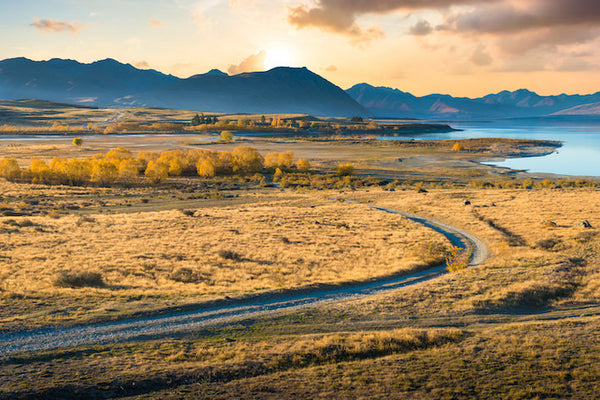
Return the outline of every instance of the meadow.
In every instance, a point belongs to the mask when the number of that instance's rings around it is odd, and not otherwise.
[[[548,143],[498,141],[462,142],[458,152],[453,143],[381,143],[369,140],[251,138],[230,144],[186,138],[84,139],[83,146],[74,146],[69,138],[55,142],[3,142],[2,151],[25,169],[34,155],[49,162],[54,157],[87,158],[116,146],[126,146],[134,153],[188,148],[231,151],[237,145],[253,146],[262,155],[290,150],[311,162],[310,172],[287,171],[277,179],[288,191],[270,185],[274,172],[236,176],[172,176],[159,183],[116,184],[106,187],[94,182],[82,186],[0,181],[0,303],[0,329],[5,332],[51,325],[73,325],[153,314],[219,299],[328,284],[336,285],[419,270],[443,262],[450,243],[441,235],[397,215],[375,210],[372,206],[392,208],[432,218],[474,233],[484,240],[492,253],[484,264],[383,294],[197,329],[192,332],[121,343],[11,355],[0,359],[0,398],[10,398],[308,398],[589,398],[599,390],[600,258],[599,203],[597,181],[512,172],[476,163],[483,159],[552,148]],[[352,163],[354,175],[337,176],[334,169],[341,163]]]

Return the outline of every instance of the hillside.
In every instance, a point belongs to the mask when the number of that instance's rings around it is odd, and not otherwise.
[[[46,61],[34,61],[24,58],[14,58],[0,61],[0,99],[19,99],[26,98],[103,107],[139,107],[143,106],[177,108],[215,112],[303,113],[319,115],[338,116],[368,115],[367,111],[337,86],[305,68],[277,68],[265,72],[247,73],[231,76],[217,70],[183,79],[153,70],[143,70],[109,59],[86,64],[71,60],[53,59]]]

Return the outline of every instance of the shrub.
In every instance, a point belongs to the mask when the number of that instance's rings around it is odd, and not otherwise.
[[[218,253],[219,256],[224,259],[236,261],[240,261],[242,260],[242,256],[240,254],[230,250],[219,250]]]
[[[221,132],[221,140],[223,140],[225,142],[231,142],[233,139],[233,135],[231,131],[225,130]]]
[[[81,146],[83,143],[83,141],[81,137],[77,137],[73,139],[72,144],[76,146]]]
[[[460,248],[453,245],[448,251],[448,255],[446,257],[446,261],[447,269],[451,272],[457,272],[465,268],[469,265],[471,253],[465,249]]]
[[[453,151],[464,151],[464,146],[461,144],[457,142],[453,145],[452,150]]]
[[[354,171],[354,169],[353,165],[352,165],[348,163],[344,164],[339,164],[336,170],[336,175],[341,176],[349,176],[353,175]]]
[[[86,271],[82,272],[63,272],[59,274],[53,282],[54,286],[61,287],[77,288],[90,287],[105,287],[106,285],[103,279],[101,274],[97,272],[91,272]]]
[[[189,268],[182,267],[175,270],[169,275],[169,279],[177,282],[186,283],[198,283],[206,278],[200,273]]]
[[[298,160],[296,164],[297,170],[301,172],[305,172],[309,171],[311,166],[310,165],[309,161],[306,159],[302,158]]]

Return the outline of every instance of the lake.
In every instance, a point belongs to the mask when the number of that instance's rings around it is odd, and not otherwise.
[[[600,118],[593,119],[568,119],[556,120],[538,119],[508,120],[484,122],[450,122],[449,125],[462,131],[434,134],[418,134],[394,137],[384,137],[380,139],[395,140],[404,140],[408,139],[423,140],[436,140],[470,138],[509,138],[554,140],[563,142],[563,146],[552,154],[545,156],[507,159],[501,162],[491,162],[493,165],[532,172],[582,176],[600,176]]]

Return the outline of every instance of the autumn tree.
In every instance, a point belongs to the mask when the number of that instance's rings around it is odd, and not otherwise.
[[[0,162],[0,175],[10,181],[15,181],[21,177],[21,170],[15,158],[3,158]]]
[[[354,172],[354,168],[352,164],[347,163],[345,164],[339,164],[336,170],[336,174],[339,176],[351,176]]]
[[[308,160],[304,158],[302,158],[298,160],[296,164],[297,170],[302,172],[306,172],[310,170],[310,164]]]
[[[150,160],[147,167],[145,171],[145,176],[150,183],[155,184],[160,183],[167,179],[168,175],[169,167],[163,163],[156,160]]]
[[[223,140],[225,142],[231,142],[233,138],[233,135],[231,131],[225,130],[221,132],[221,140]]]

